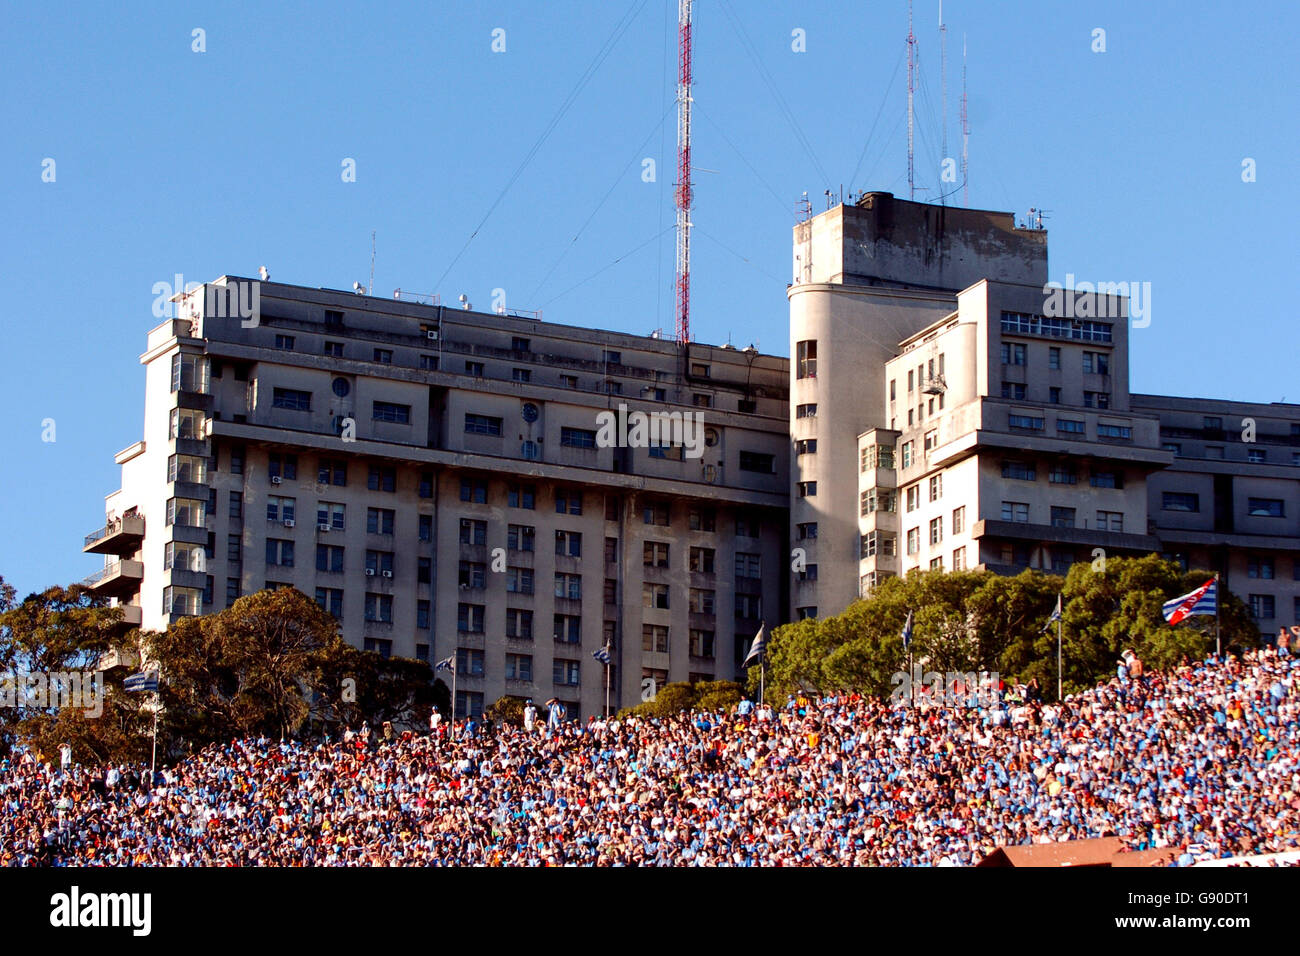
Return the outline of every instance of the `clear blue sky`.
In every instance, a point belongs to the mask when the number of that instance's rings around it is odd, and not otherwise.
[[[512,307],[544,309],[546,320],[640,332],[672,327],[675,1],[355,3],[318,0],[308,3],[11,3],[0,36],[0,211],[3,454],[0,458],[0,573],[23,593],[91,573],[100,559],[78,554],[81,537],[102,522],[102,496],[119,486],[112,454],[141,437],[144,380],[140,365],[156,282],[254,273],[264,263],[277,281],[340,288],[369,280],[371,231],[377,231],[376,288],[465,293],[481,308],[499,286]],[[957,155],[962,36],[967,37],[971,127],[971,206],[1024,213],[1031,205],[1050,209],[1051,277],[1152,283],[1152,325],[1132,334],[1134,391],[1300,402],[1294,307],[1286,291],[1298,260],[1296,3],[949,1],[949,154]],[[695,154],[697,189],[693,332],[698,341],[748,343],[785,355],[791,224],[801,191],[825,209],[824,188],[906,190],[906,2],[697,0]],[[941,93],[937,1],[916,6],[922,86],[918,101],[918,184],[938,187]],[[503,197],[502,191],[556,116],[559,120]],[[614,34],[618,41],[580,90],[583,75]],[[657,161],[657,182],[642,182],[642,157]],[[1258,182],[1242,183],[1244,157],[1256,160]],[[343,159],[356,159],[356,183],[341,182]],[[206,53],[192,52],[193,29],[206,30]],[[794,29],[806,31],[806,53],[791,50]],[[55,442],[42,442],[42,420],[55,419]],[[493,29],[505,30],[505,53],[492,52]],[[1106,53],[1091,50],[1097,27],[1106,30]],[[43,159],[55,160],[55,182],[42,182]],[[501,199],[463,255],[466,238]]]

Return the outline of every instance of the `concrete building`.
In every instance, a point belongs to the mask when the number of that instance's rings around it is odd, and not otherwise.
[[[604,668],[591,654],[609,641],[614,656],[612,705],[636,704],[649,683],[733,677],[759,623],[785,620],[788,459],[786,359],[745,350],[555,325],[532,315],[494,314],[225,276],[177,300],[178,315],[151,330],[144,355],[146,394],[143,438],[117,455],[123,482],[106,500],[106,525],[86,538],[84,550],[106,555],[106,568],[87,583],[123,605],[127,623],[159,630],[178,617],[216,611],[263,587],[295,586],[339,619],[344,637],[358,647],[431,661],[457,655],[458,713],[476,712],[504,694],[565,700],[572,716],[598,713],[604,704]],[[634,428],[642,412],[665,429],[658,442]],[[610,426],[633,420],[625,436]]]
[[[841,205],[794,227],[795,281],[788,290],[791,319],[791,546],[804,550],[806,569],[791,578],[791,606],[796,617],[835,614],[886,576],[921,569],[985,568],[1008,574],[1029,567],[1063,573],[1076,561],[1161,552],[1187,566],[1212,568],[1254,608],[1262,634],[1271,638],[1282,625],[1300,624],[1300,407],[1129,395],[1128,299],[1107,291],[1048,290],[1046,231],[1017,227],[1011,214],[938,207],[867,192],[852,206]]]

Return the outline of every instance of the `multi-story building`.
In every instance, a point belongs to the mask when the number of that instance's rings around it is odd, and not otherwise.
[[[1249,600],[1265,636],[1300,619],[1300,407],[1129,395],[1128,300],[1119,294],[1048,289],[1045,231],[1017,228],[1011,214],[937,207],[872,192],[794,227],[795,283],[791,285],[791,545],[803,549],[812,573],[793,575],[790,604],[796,616],[837,613],[885,576],[921,569],[985,568],[1008,574],[1030,567],[1063,574],[1075,561],[1156,552],[1222,573],[1225,585]]]
[[[127,623],[160,630],[180,615],[208,614],[258,589],[295,586],[339,619],[344,637],[361,648],[425,660],[457,658],[457,711],[471,714],[504,694],[564,700],[574,716],[603,708],[605,672],[591,652],[610,644],[614,706],[636,703],[651,683],[733,677],[761,620],[778,623],[786,612],[787,360],[746,350],[561,326],[532,315],[489,314],[406,301],[224,277],[177,300],[179,314],[148,333],[144,437],[118,455],[123,485],[106,499],[107,524],[86,539],[85,549],[108,556],[90,586],[122,604]],[[635,429],[642,413],[662,428],[658,440]],[[239,315],[249,287],[257,291],[256,316]]]

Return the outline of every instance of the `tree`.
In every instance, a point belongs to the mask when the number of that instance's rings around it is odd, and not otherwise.
[[[376,652],[357,649],[336,636],[313,655],[308,683],[313,695],[310,720],[329,732],[364,722],[376,727],[389,720],[397,727],[426,727],[430,709],[437,700],[428,662],[399,657],[385,658]]]
[[[690,710],[711,710],[728,709],[738,703],[743,698],[743,689],[739,683],[728,681],[701,681],[693,683],[680,682],[667,684],[659,690],[655,698],[619,712],[618,716],[667,717]]]
[[[512,695],[506,695],[499,698],[484,711],[484,716],[495,723],[523,727],[526,698]]]

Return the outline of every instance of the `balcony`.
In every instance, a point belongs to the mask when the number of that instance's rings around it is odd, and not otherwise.
[[[84,538],[83,553],[90,553],[124,555],[136,552],[145,534],[145,520],[142,515],[134,514],[115,518]]]
[[[122,560],[111,563],[100,571],[81,581],[81,585],[97,596],[114,597],[128,597],[138,592],[144,573],[143,562],[131,560]]]

